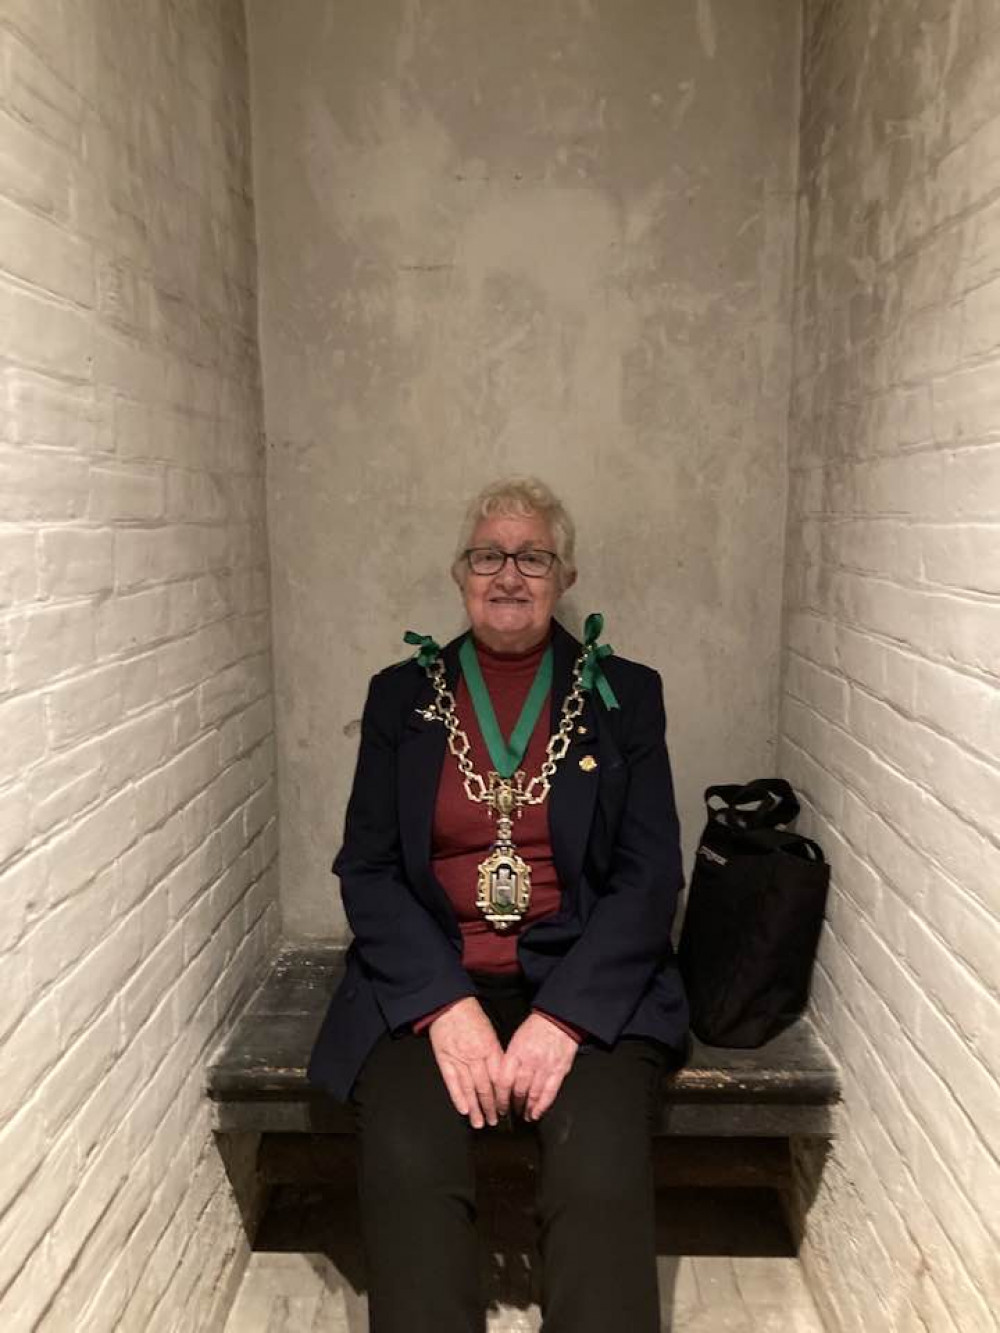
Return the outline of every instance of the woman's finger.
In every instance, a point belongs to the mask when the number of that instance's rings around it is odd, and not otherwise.
[[[463,1116],[467,1116],[469,1112],[468,1102],[456,1069],[450,1060],[443,1059],[438,1061],[438,1066],[449,1095],[456,1110]]]
[[[509,1090],[512,1085],[518,1066],[519,1061],[514,1053],[508,1049],[502,1053],[500,1064],[500,1072],[499,1077],[502,1084]]]
[[[493,1087],[497,1116],[506,1116],[509,1106],[509,1085],[504,1082],[504,1065],[502,1052],[499,1048],[486,1058],[486,1070]]]
[[[478,1129],[483,1127],[485,1123],[476,1088],[472,1075],[467,1065],[463,1064],[457,1065],[458,1073],[466,1100],[468,1104],[468,1117],[473,1127]]]
[[[480,1060],[473,1065],[470,1072],[480,1106],[487,1122],[491,1125],[496,1125],[497,1119],[496,1100],[492,1081],[487,1069],[485,1060]]]
[[[533,1079],[533,1069],[520,1062],[512,1084],[511,1095],[516,1107],[521,1111],[524,1107],[526,1098],[530,1090]]]
[[[518,1071],[519,1061],[507,1051],[501,1058],[497,1085],[500,1102],[508,1111],[515,1104],[514,1100],[513,1085]]]
[[[524,1108],[523,1113],[526,1120],[531,1120],[535,1118],[533,1108],[543,1087],[547,1074],[545,1068],[535,1066],[532,1079],[524,1098]]]
[[[565,1075],[557,1070],[550,1073],[543,1081],[540,1088],[534,1090],[529,1098],[528,1113],[528,1119],[537,1120],[549,1110],[555,1100]]]

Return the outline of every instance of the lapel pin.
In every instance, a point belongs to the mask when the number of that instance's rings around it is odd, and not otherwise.
[[[579,767],[586,772],[591,772],[598,766],[597,761],[593,756],[588,754],[582,757],[579,761]]]
[[[578,725],[576,729],[578,735],[587,735],[587,727],[584,725]]]

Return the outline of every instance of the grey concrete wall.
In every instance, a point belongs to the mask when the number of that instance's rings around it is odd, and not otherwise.
[[[367,675],[403,654],[400,636],[410,626],[447,638],[462,626],[457,595],[446,574],[465,497],[499,472],[533,470],[561,491],[579,521],[581,578],[567,613],[571,628],[592,608],[606,612],[608,639],[624,654],[656,664],[665,677],[672,749],[689,854],[702,821],[701,790],[710,781],[751,778],[774,767],[798,56],[798,6],[791,0],[549,0],[545,3],[424,0],[249,0],[278,721],[284,924],[289,935],[332,935],[342,919],[329,864],[340,834]]]
[[[845,1107],[841,1134],[819,1182],[803,1172],[808,1213],[803,1258],[831,1329],[984,1333],[996,1329],[1000,1287],[1000,575],[1000,6],[931,0],[808,0],[803,72],[802,187],[788,534],[786,659],[779,762],[808,804],[802,826],[821,840],[833,864],[831,900],[814,983],[815,1016],[843,1066]]]

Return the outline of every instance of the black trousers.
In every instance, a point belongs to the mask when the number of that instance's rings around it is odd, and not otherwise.
[[[607,1333],[608,1329],[658,1333],[660,1326],[656,1269],[651,1138],[664,1055],[656,1043],[625,1038],[612,1050],[581,1048],[550,1110],[536,1124],[542,1166],[537,1209],[542,1270],[542,1308],[544,1333]],[[373,1333],[480,1333],[485,1327],[484,1301],[480,1292],[474,1173],[469,1122],[454,1109],[436,1064],[428,1036],[387,1035],[373,1048],[353,1091],[361,1149],[359,1186]],[[480,999],[504,1046],[531,1006],[518,980],[476,977]]]

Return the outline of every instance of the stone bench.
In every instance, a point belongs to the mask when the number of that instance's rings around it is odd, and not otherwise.
[[[709,1047],[695,1041],[688,1065],[665,1078],[657,1144],[657,1179],[679,1184],[785,1184],[789,1173],[789,1141],[795,1138],[832,1139],[840,1090],[836,1066],[807,1019],[799,1019],[764,1046],[750,1051]],[[323,1177],[323,1160],[342,1159],[353,1134],[352,1111],[308,1085],[305,1074],[306,1062],[330,997],[343,971],[343,948],[285,945],[280,949],[264,981],[209,1064],[206,1089],[213,1106],[215,1130],[221,1135],[260,1134],[257,1169],[270,1182]],[[501,1156],[522,1151],[515,1143],[529,1134],[522,1128],[478,1137],[507,1140],[492,1149]]]

